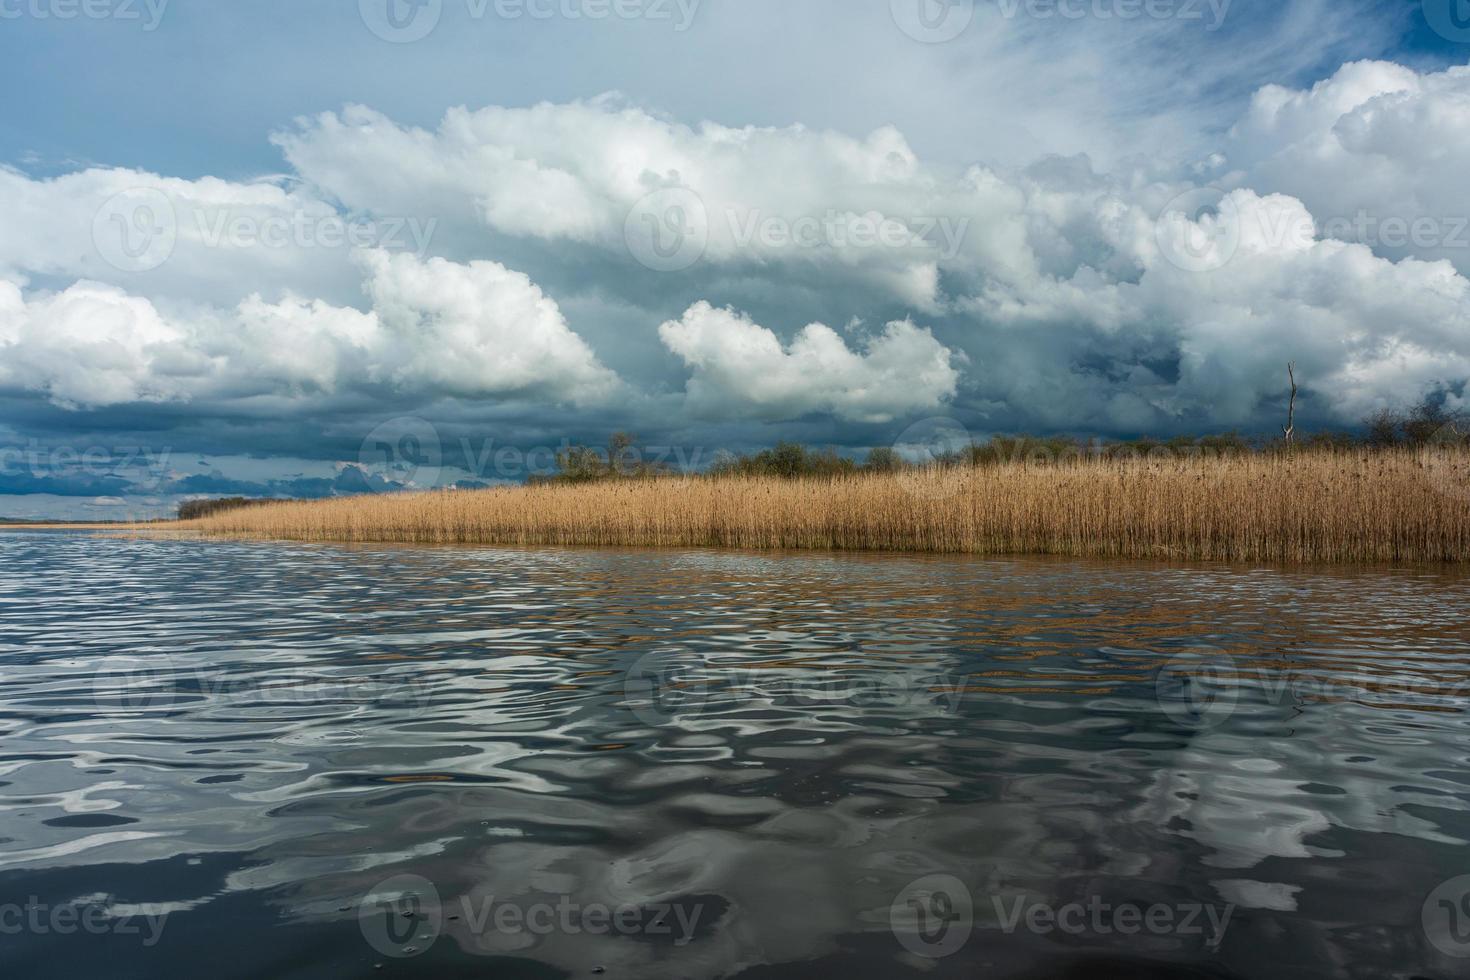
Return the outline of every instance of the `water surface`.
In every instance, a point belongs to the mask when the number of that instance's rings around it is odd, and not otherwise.
[[[209,976],[781,977],[1454,977],[1470,968],[1470,831],[1470,579],[1426,568],[1321,571],[937,557],[347,547],[128,538],[64,532],[0,533],[0,968],[6,976]]]

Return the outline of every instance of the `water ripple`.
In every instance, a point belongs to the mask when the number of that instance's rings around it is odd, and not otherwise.
[[[1470,580],[1427,569],[1308,571],[965,558],[336,547],[12,532],[0,536],[0,885],[47,902],[104,895],[108,909],[167,909],[169,929],[156,948],[117,951],[36,934],[0,946],[0,961],[107,969],[121,962],[186,965],[227,943],[225,974],[350,975],[383,959],[357,922],[363,895],[400,872],[426,877],[446,902],[572,900],[586,905],[697,901],[711,917],[686,945],[586,934],[512,935],[446,919],[434,949],[394,965],[471,973],[493,960],[507,976],[603,967],[633,977],[800,973],[1062,975],[1073,969],[1204,969],[1237,976],[1451,975],[1431,943],[1384,938],[1417,925],[1421,901],[1441,882],[1470,870]],[[1235,904],[1238,916],[1216,949],[1173,936],[1128,940],[1004,931],[993,910],[1020,894],[1053,901],[1124,895]],[[926,967],[891,932],[889,907],[912,881],[937,873],[962,880],[974,899],[976,940]],[[255,941],[269,930],[299,952],[294,960]]]

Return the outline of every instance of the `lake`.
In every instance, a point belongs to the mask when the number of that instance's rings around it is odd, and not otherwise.
[[[811,977],[1454,977],[1470,970],[1470,577],[1436,569],[1282,569],[1041,559],[323,546],[17,531],[0,533],[0,962],[5,976]]]

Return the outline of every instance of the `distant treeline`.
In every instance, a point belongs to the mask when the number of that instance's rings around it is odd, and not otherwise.
[[[1397,446],[1421,447],[1431,444],[1463,443],[1470,435],[1470,421],[1463,412],[1446,410],[1441,402],[1426,400],[1406,411],[1386,408],[1373,413],[1363,419],[1364,434],[1357,439],[1361,444],[1378,448],[1389,448]]]
[[[1057,462],[1072,459],[1177,456],[1231,456],[1285,452],[1407,448],[1466,443],[1470,428],[1462,414],[1446,410],[1441,403],[1427,400],[1407,410],[1382,409],[1364,418],[1362,432],[1322,431],[1299,436],[1289,443],[1281,438],[1250,437],[1234,432],[1202,436],[1182,435],[1167,439],[1083,440],[1065,436],[995,436],[983,442],[929,449],[918,459],[908,459],[898,447],[874,447],[861,460],[842,455],[834,448],[814,448],[788,441],[751,454],[722,454],[707,471],[710,476],[833,477],[868,472],[888,473],[928,466],[952,467],[994,465],[1009,462]],[[557,454],[557,473],[533,478],[536,483],[580,483],[670,475],[670,469],[645,461],[651,454],[639,448],[635,436],[616,432],[606,450],[577,446]]]
[[[722,453],[706,471],[712,477],[830,478],[861,473],[891,473],[926,467],[988,466],[1012,462],[1055,463],[1069,460],[1193,456],[1224,457],[1289,452],[1372,450],[1466,444],[1470,426],[1463,414],[1449,411],[1439,402],[1427,400],[1407,410],[1382,409],[1364,418],[1362,432],[1328,431],[1304,434],[1289,443],[1281,438],[1248,437],[1235,432],[1203,436],[1178,436],[1168,439],[1143,438],[1117,441],[1083,440],[1065,436],[995,436],[983,442],[928,448],[917,459],[907,458],[902,450],[915,447],[881,447],[870,450],[861,460],[840,454],[836,448],[814,448],[788,441],[751,454]],[[556,472],[530,476],[533,485],[599,482],[684,475],[664,463],[651,461],[665,456],[640,447],[635,436],[619,431],[610,438],[606,449],[574,445],[556,454]],[[179,506],[179,519],[196,519],[234,509],[280,501],[234,497],[187,501]]]
[[[280,501],[270,498],[247,498],[237,497],[191,500],[180,503],[178,510],[179,520],[189,520],[207,517],[225,511],[277,502]]]

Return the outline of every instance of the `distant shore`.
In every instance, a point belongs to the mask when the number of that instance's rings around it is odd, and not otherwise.
[[[219,535],[331,542],[692,547],[768,550],[847,550],[1243,561],[1282,563],[1463,562],[1470,560],[1470,450],[1322,452],[1206,458],[1140,459],[932,468],[827,478],[670,477],[473,490],[438,491],[265,504],[153,527]]]
[[[116,522],[69,522],[21,521],[0,521],[0,531],[11,530],[30,530],[43,529],[66,530],[89,529],[127,529],[166,526],[163,522],[153,522],[143,523],[122,521]]]

